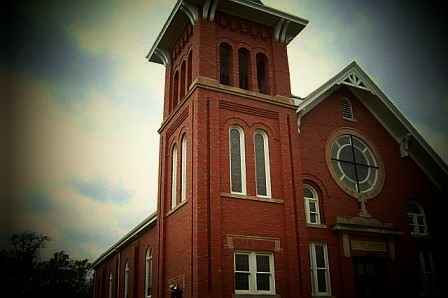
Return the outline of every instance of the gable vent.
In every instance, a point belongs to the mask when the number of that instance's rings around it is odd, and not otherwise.
[[[344,119],[353,120],[354,120],[353,111],[351,103],[349,99],[344,97],[342,98],[341,99],[342,109],[343,117]]]

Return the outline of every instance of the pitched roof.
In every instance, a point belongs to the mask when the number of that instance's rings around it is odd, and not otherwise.
[[[401,153],[402,157],[407,156],[413,159],[416,163],[437,186],[442,192],[448,192],[448,166],[418,132],[410,121],[399,110],[383,92],[378,86],[356,62],[352,62],[332,78],[302,100],[298,105],[298,115],[299,127],[301,117],[309,112],[329,95],[343,85],[347,86],[386,129],[397,142],[400,146]]]
[[[119,240],[115,243],[101,255],[97,259],[92,262],[92,267],[97,268],[104,261],[110,256],[118,253],[121,248],[131,242],[137,240],[138,236],[148,229],[155,226],[157,222],[157,211],[146,218],[136,226]]]

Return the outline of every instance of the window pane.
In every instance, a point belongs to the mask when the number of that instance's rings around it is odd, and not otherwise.
[[[270,289],[270,278],[269,274],[257,274],[257,290],[262,291],[269,291]]]
[[[361,165],[357,165],[356,168],[358,176],[358,181],[361,182],[366,181],[370,172],[368,167]]]
[[[249,256],[244,254],[236,254],[235,257],[235,265],[236,271],[249,271]]]
[[[247,273],[235,273],[235,289],[238,290],[249,290],[249,274]]]
[[[316,244],[315,248],[316,256],[316,262],[317,268],[325,268],[324,248],[323,246],[317,246]]]
[[[348,146],[345,146],[340,150],[337,158],[344,161],[350,162],[354,162],[353,157],[352,147],[347,145]]]
[[[407,212],[410,213],[417,214],[421,214],[420,210],[415,204],[411,203],[410,202],[407,206]]]
[[[316,204],[315,202],[311,202],[310,200],[309,205],[310,212],[316,212]]]
[[[325,270],[317,270],[318,287],[318,291],[321,292],[327,292],[326,279],[325,274],[326,274]]]
[[[313,194],[310,189],[306,188],[304,188],[304,196],[309,198],[313,198],[314,197]]]
[[[267,196],[266,177],[265,153],[264,142],[264,137],[260,134],[255,134],[255,152],[256,166],[257,194]]]
[[[342,171],[352,182],[356,181],[355,169],[354,164],[345,162],[339,162],[339,165]]]
[[[310,214],[310,222],[313,223],[317,223],[317,215],[315,214]]]
[[[236,129],[232,129],[230,132],[231,155],[231,180],[232,192],[242,192],[242,186],[241,163],[241,155],[240,132]]]
[[[256,256],[257,268],[257,272],[270,272],[270,269],[269,256],[259,255]]]

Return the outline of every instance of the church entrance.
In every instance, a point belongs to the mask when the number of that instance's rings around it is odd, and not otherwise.
[[[387,263],[387,259],[385,258],[367,256],[369,257],[353,257],[356,298],[381,298],[390,297],[389,281]]]

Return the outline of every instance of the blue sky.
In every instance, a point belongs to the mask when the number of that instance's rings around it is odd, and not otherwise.
[[[46,254],[63,249],[73,256],[93,260],[143,219],[156,210],[159,136],[157,132],[162,120],[164,66],[146,62],[145,58],[176,1],[58,1],[24,2],[11,8],[9,21],[10,34],[2,40],[0,63],[0,81],[6,88],[9,101],[10,149],[9,190],[0,206],[0,238],[3,242],[11,233],[26,230],[36,231],[52,237]],[[305,97],[355,59],[422,134],[444,160],[448,161],[448,97],[446,76],[448,43],[442,10],[435,2],[407,1],[303,0],[264,1],[265,4],[309,20],[309,25],[288,46],[293,95]]]

